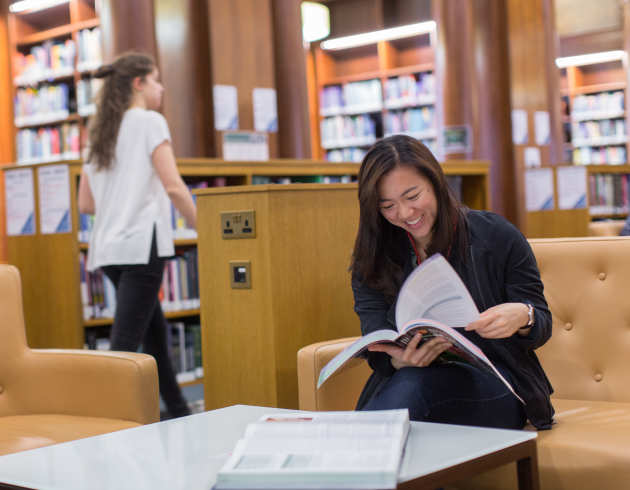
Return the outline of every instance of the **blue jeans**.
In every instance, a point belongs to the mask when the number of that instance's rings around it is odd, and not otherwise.
[[[376,410],[408,408],[411,420],[513,429],[522,429],[526,422],[525,412],[522,404],[497,377],[466,363],[453,362],[445,364],[436,364],[421,368],[409,367],[398,370],[387,380],[382,388],[368,401],[362,410]],[[505,378],[510,381],[505,370],[498,368]]]

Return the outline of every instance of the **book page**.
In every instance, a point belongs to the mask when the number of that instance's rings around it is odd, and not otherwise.
[[[408,277],[401,288],[396,305],[396,324],[399,331],[406,324],[415,319],[427,319],[434,320],[451,327],[463,327],[474,320],[479,316],[478,310],[468,290],[458,275],[442,255],[436,254],[422,262]]]

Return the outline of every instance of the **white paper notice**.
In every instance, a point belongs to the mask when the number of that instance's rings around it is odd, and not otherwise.
[[[534,115],[534,119],[535,141],[537,145],[546,145],[550,143],[550,122],[549,113],[546,111],[535,111]]]
[[[223,134],[223,159],[233,161],[265,161],[269,159],[269,149],[267,133],[243,132],[227,132]]]
[[[237,87],[229,85],[214,85],[213,90],[214,116],[215,130],[234,130],[239,129]]]
[[[71,231],[70,203],[69,170],[67,165],[52,165],[43,167],[37,169],[38,175],[38,186],[41,234],[66,233]]]
[[[553,209],[553,170],[550,168],[541,168],[537,169],[529,169],[525,171],[526,211],[534,211],[549,210]]]
[[[526,110],[520,109],[515,109],[511,111],[512,129],[512,138],[514,144],[528,144],[528,129],[527,114]]]
[[[567,167],[557,167],[557,174],[558,196],[558,205],[559,209],[577,209],[586,207],[587,179],[586,167],[576,166],[569,166]]]
[[[256,131],[267,132],[278,132],[277,98],[276,90],[271,88],[253,88],[254,127]]]
[[[8,236],[25,235],[33,235],[35,231],[33,172],[31,168],[26,169],[10,170],[5,172],[5,198],[6,220],[6,231]]]
[[[539,147],[526,147],[524,151],[524,156],[525,166],[529,168],[534,167],[541,167],[541,155]]]

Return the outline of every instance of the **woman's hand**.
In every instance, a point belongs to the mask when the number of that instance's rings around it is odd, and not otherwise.
[[[502,303],[486,310],[480,314],[479,318],[466,326],[464,330],[471,331],[476,331],[481,337],[497,339],[510,337],[516,333],[519,329],[527,324],[528,320],[528,306],[523,303]]]
[[[388,344],[375,344],[367,349],[372,352],[384,352],[390,355],[392,366],[396,369],[400,369],[404,367],[425,367],[430,365],[440,354],[449,349],[452,345],[449,341],[442,337],[436,337],[426,342],[418,348],[418,346],[422,339],[422,333],[417,333],[404,348]]]

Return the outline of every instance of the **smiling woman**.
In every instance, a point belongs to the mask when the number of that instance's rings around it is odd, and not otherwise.
[[[536,262],[527,240],[513,225],[494,213],[469,210],[459,203],[448,185],[440,165],[426,146],[410,137],[399,135],[380,140],[367,152],[359,172],[360,218],[351,267],[355,309],[360,319],[363,335],[384,328],[395,329],[393,308],[400,287],[413,268],[428,256],[439,252],[449,261],[468,289],[481,314],[461,332],[485,353],[526,402],[525,407],[497,380],[473,366],[458,362],[434,362],[450,345],[438,337],[422,343],[420,333],[405,347],[382,344],[369,347],[368,362],[374,371],[359,398],[358,409],[380,409],[408,408],[412,419],[438,422],[510,428],[522,428],[528,418],[537,428],[551,428],[553,412],[549,397],[552,389],[533,351],[547,341],[551,334],[551,315],[543,295],[543,288]]]

